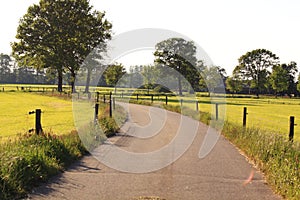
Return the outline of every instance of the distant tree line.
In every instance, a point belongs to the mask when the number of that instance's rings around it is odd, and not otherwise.
[[[243,55],[238,59],[239,65],[235,67],[231,77],[228,77],[226,81],[226,86],[229,91],[233,93],[241,93],[256,94],[258,98],[259,94],[273,94],[277,96],[280,95],[296,96],[299,95],[300,90],[300,85],[299,81],[300,75],[297,76],[298,72],[297,63],[293,61],[287,64],[286,63],[280,64],[279,59],[275,54],[268,50],[264,49],[257,49],[249,52]]]

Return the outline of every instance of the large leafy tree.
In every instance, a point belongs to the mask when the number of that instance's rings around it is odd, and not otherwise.
[[[11,74],[11,70],[10,68],[12,67],[11,62],[12,61],[10,56],[5,54],[2,54],[1,52],[0,57],[0,82],[3,83],[10,82],[7,80],[9,80],[8,78]]]
[[[115,88],[115,93],[116,91],[117,85],[120,80],[121,82],[121,79],[126,73],[125,69],[123,65],[119,63],[115,63],[108,66],[104,72],[104,75],[107,85],[116,87]]]
[[[150,65],[146,65],[148,66],[144,66],[142,71],[141,73],[143,77],[143,81],[144,85],[148,90],[148,95],[150,91],[150,89],[151,87],[152,89],[155,84],[159,76],[159,71],[156,66]]]
[[[187,41],[181,38],[171,38],[160,42],[156,44],[154,53],[155,59],[156,64],[160,64],[160,65],[169,67],[176,70],[178,73],[177,79],[178,81],[178,87],[179,95],[182,95],[182,76],[193,86],[198,86],[199,78],[199,73],[196,68],[197,61],[196,54],[196,47],[192,41]]]
[[[277,66],[273,66],[272,75],[271,73],[270,79],[272,87],[276,94],[276,97],[279,92],[281,92],[286,91],[288,88],[288,74],[286,70],[281,66],[283,65],[275,65]]]
[[[250,80],[251,82],[251,87],[256,89],[256,95],[259,96],[260,92],[264,89],[267,83],[267,77],[269,74],[269,68],[271,68],[274,66],[278,65],[279,61],[279,58],[274,54],[270,51],[265,49],[258,49],[248,52],[240,57],[238,60],[239,61],[239,65],[234,69],[234,73],[238,74],[240,76],[245,80]]]
[[[237,93],[241,91],[243,89],[242,86],[243,88],[243,83],[238,77],[234,76],[230,77],[229,76],[226,80],[226,89],[227,89],[231,92],[233,93]]]
[[[111,32],[112,24],[105,19],[105,14],[94,10],[89,4],[89,0],[41,0],[38,5],[34,5],[29,7],[27,12],[20,21],[16,37],[19,41],[12,43],[13,55],[20,66],[32,66],[36,68],[52,68],[57,71],[58,81],[58,91],[62,91],[63,72],[68,71],[71,76],[70,82],[74,92],[74,83],[77,71],[87,55],[90,53],[93,48],[111,38]]]
[[[293,61],[288,64],[283,64],[281,65],[283,69],[284,69],[287,74],[287,84],[288,82],[287,93],[290,97],[292,95],[290,94],[295,94],[297,91],[295,80],[297,79],[297,74],[298,70],[297,67],[297,63]]]
[[[226,78],[226,73],[225,69],[218,66],[212,66],[210,67],[206,67],[203,69],[202,76],[204,76],[204,77],[200,79],[199,83],[200,87],[204,88],[208,91],[209,97],[212,92],[215,92],[216,89],[224,86],[224,82]]]

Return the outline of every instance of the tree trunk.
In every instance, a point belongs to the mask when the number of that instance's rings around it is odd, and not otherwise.
[[[59,69],[57,70],[58,74],[58,85],[57,90],[58,92],[62,92],[63,90],[62,86],[63,82],[63,75],[62,70]]]
[[[73,71],[71,71],[71,77],[70,84],[71,82],[72,93],[76,93],[75,82],[76,77],[76,73]]]
[[[179,92],[179,96],[182,96],[182,88],[181,79],[181,75],[179,75],[178,78],[178,86]]]
[[[91,69],[88,68],[87,76],[85,89],[85,93],[89,93],[89,89],[91,76]]]

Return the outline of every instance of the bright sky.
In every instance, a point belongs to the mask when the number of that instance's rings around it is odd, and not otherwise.
[[[288,63],[291,61],[296,61],[300,67],[300,0],[186,0],[182,1],[176,0],[153,0],[149,1],[143,0],[90,0],[91,5],[97,10],[106,12],[107,19],[113,23],[113,31],[116,35],[130,30],[141,28],[159,28],[168,29],[182,34],[194,40],[198,45],[202,47],[212,60],[214,64],[225,68],[228,74],[231,74],[232,70],[238,63],[237,59],[242,55],[249,51],[259,48],[264,48],[270,50],[280,57],[281,63]],[[14,40],[19,19],[26,13],[28,6],[39,2],[39,0],[11,0],[2,2],[0,9],[1,30],[0,35],[0,53],[11,53],[10,42]],[[148,64],[153,58],[150,51],[136,55],[132,54],[127,56],[122,59],[125,65],[142,64]]]

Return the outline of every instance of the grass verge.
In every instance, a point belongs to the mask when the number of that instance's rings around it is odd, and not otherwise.
[[[98,132],[97,129],[93,122],[87,125],[89,135],[85,139],[91,140],[92,146],[85,146],[77,131],[73,131],[69,134],[57,135],[52,134],[30,135],[29,134],[11,137],[13,139],[7,139],[0,143],[0,199],[5,200],[18,199],[26,196],[26,195],[32,188],[37,186],[42,182],[47,181],[51,176],[55,175],[64,170],[72,163],[87,153],[87,149],[91,150],[92,147],[95,147],[103,142],[106,138],[114,135],[119,128],[121,124],[125,122],[126,118],[125,110],[120,106],[116,106],[114,119],[109,117],[109,110],[106,104],[100,104],[99,115],[99,126],[104,134],[102,139],[100,140],[96,137]]]
[[[77,134],[75,132],[69,134],[58,136],[50,134],[42,135],[22,136],[16,137],[12,140],[8,140],[1,144],[0,149],[0,199],[17,199],[23,196],[39,183],[44,182],[52,176],[63,170],[73,162],[81,157],[86,152]]]
[[[278,194],[282,195],[285,199],[289,199],[293,200],[300,199],[300,146],[298,142],[291,143],[281,135],[260,130],[256,128],[250,128],[246,129],[232,124],[226,123],[222,131],[224,136],[228,139],[244,152],[266,176],[267,182],[275,189]]]

